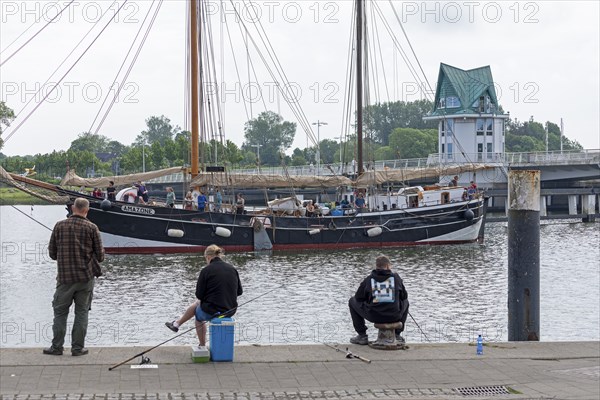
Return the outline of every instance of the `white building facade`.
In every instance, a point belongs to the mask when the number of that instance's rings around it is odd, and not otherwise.
[[[501,161],[504,153],[505,137],[505,124],[510,115],[501,113],[498,104],[490,67],[488,66],[466,71],[441,63],[438,80],[434,110],[423,119],[438,121],[438,155],[440,163],[491,162]]]

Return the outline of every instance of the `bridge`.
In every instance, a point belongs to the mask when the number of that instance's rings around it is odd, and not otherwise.
[[[546,217],[549,211],[569,212],[563,216],[593,221],[597,215],[598,195],[600,191],[600,149],[574,151],[530,152],[496,154],[484,157],[479,154],[464,154],[464,159],[471,160],[469,164],[484,165],[489,167],[476,173],[464,173],[459,178],[459,185],[467,186],[472,179],[490,196],[489,205],[491,210],[500,211],[506,210],[508,171],[512,169],[533,169],[541,171],[541,216]],[[447,158],[447,154],[432,154],[428,158],[384,160],[365,164],[365,169],[385,170],[390,169],[416,169],[437,168],[440,172],[439,176],[403,183],[407,185],[418,185],[449,182],[453,177],[445,174],[443,169],[468,164],[455,162]],[[248,169],[236,169],[231,173],[294,175],[345,175],[352,176],[356,174],[356,165],[350,162],[346,163],[337,162],[318,166],[309,165],[282,167],[268,167],[264,166]],[[147,183],[155,186],[185,184],[185,176],[181,173],[155,179]]]

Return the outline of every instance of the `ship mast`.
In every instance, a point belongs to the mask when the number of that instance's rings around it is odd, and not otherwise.
[[[193,180],[199,173],[199,100],[198,91],[199,53],[199,45],[197,7],[197,0],[189,0],[190,8],[190,39],[191,49],[190,53],[191,71],[191,161],[191,176]]]
[[[357,90],[356,95],[357,123],[357,146],[358,176],[362,175],[364,171],[363,168],[363,67],[362,57],[363,43],[363,21],[364,5],[363,0],[356,0],[356,65],[356,72]]]

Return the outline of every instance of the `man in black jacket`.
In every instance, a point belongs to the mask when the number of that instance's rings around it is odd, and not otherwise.
[[[349,299],[349,306],[354,328],[358,334],[349,341],[354,344],[367,345],[368,341],[367,328],[365,324],[365,320],[375,323],[385,323],[402,322],[402,327],[396,330],[396,337],[398,341],[405,342],[400,335],[403,330],[407,318],[409,305],[407,293],[402,280],[399,275],[391,270],[390,260],[385,256],[379,256],[376,260],[376,269],[362,281],[355,295]]]
[[[244,294],[237,270],[230,264],[225,262],[220,258],[223,254],[223,250],[219,247],[215,245],[210,245],[205,249],[204,256],[208,264],[201,270],[196,287],[196,296],[200,303],[196,309],[196,329],[201,347],[206,345],[206,322],[218,315],[233,316],[237,310],[237,297]]]
[[[196,287],[196,295],[197,301],[190,305],[180,318],[172,322],[165,323],[166,326],[174,332],[178,332],[180,326],[191,318],[196,317],[196,329],[200,346],[206,346],[206,323],[216,317],[222,316],[231,317],[236,313],[238,305],[237,297],[244,294],[237,270],[230,264],[220,259],[224,254],[223,249],[213,244],[205,249],[204,256],[207,264],[200,272]]]

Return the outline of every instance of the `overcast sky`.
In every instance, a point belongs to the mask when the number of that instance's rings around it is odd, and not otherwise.
[[[513,119],[560,122],[563,117],[566,135],[589,149],[600,149],[599,122],[599,1],[478,2],[395,1],[394,5],[430,84],[435,88],[440,62],[466,70],[489,65],[495,81],[500,103]],[[320,128],[320,138],[338,139],[343,129],[342,120],[352,1],[270,1],[253,3],[289,80],[296,89],[301,107],[310,122],[324,121],[329,124]],[[116,22],[111,24],[58,87],[7,142],[2,152],[8,155],[34,154],[66,149],[79,133],[89,129],[152,1],[130,1],[121,10]],[[7,137],[45,94],[34,95],[97,20],[99,13],[112,5],[111,1],[77,1],[11,59],[5,60],[69,2],[4,1],[0,2],[0,47],[3,65],[0,69],[1,99],[19,115],[2,136]],[[129,145],[145,127],[145,119],[154,115],[165,115],[176,125],[184,128],[185,42],[185,1],[165,0],[143,49],[116,103],[99,133]],[[241,100],[243,89],[248,87],[247,60],[243,46],[234,48],[242,81],[236,77],[230,46],[226,43],[222,101],[225,118],[225,136],[239,146],[243,143],[243,128],[248,116]],[[377,60],[380,100],[416,100],[424,97],[398,52],[394,48],[383,23],[376,21],[384,64]],[[258,75],[249,77],[255,87],[260,86],[268,109],[281,113],[286,120],[297,121],[289,107],[273,93],[272,78],[265,72],[254,50],[249,50]],[[389,2],[381,0],[377,3],[404,49],[410,51]],[[235,23],[232,4],[211,1],[211,13],[227,12],[228,21]],[[81,53],[79,49],[58,71],[52,81],[56,83]],[[251,20],[247,3],[233,1],[250,26]],[[299,126],[293,147],[306,147],[306,135]],[[230,27],[233,42],[240,44],[239,24],[232,23]],[[262,98],[252,104],[252,117],[265,110]],[[215,39],[219,39],[220,27],[214,24]],[[93,31],[94,35],[101,29],[102,19]]]

